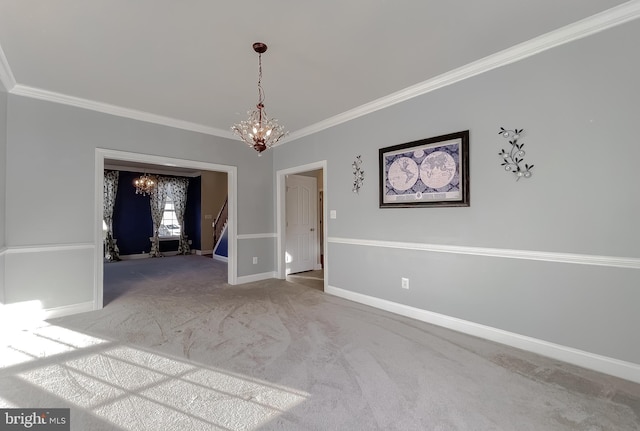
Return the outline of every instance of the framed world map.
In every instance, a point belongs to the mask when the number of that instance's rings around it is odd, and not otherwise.
[[[469,130],[379,149],[380,177],[380,207],[453,206],[469,206]]]

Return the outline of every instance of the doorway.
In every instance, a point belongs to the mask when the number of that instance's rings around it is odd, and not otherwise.
[[[285,176],[285,261],[286,267],[285,271],[287,275],[321,269],[320,264],[320,251],[318,234],[320,218],[318,212],[318,189],[317,184],[321,170],[296,175],[290,174]]]
[[[326,160],[305,165],[278,171],[276,175],[277,225],[277,273],[279,279],[286,279],[290,276],[306,285],[323,290],[327,287],[328,261],[326,250],[326,235],[327,237],[325,194],[327,181],[326,172]]]
[[[102,248],[103,192],[105,160],[113,160],[128,163],[136,163],[179,168],[226,173],[227,177],[228,215],[228,240],[227,283],[233,285],[237,284],[237,250],[236,237],[237,215],[237,168],[233,166],[221,165],[210,163],[139,154],[114,150],[96,149],[95,168],[95,197],[96,219],[95,223],[96,229],[95,239],[96,261],[96,277],[94,287],[94,309],[103,309],[104,279],[103,257],[101,252]]]

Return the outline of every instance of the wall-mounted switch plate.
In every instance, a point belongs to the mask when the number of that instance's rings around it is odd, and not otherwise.
[[[402,277],[401,280],[401,287],[404,289],[409,289],[409,279],[407,278]]]
[[[253,257],[253,264],[257,264],[258,262],[258,257]]]

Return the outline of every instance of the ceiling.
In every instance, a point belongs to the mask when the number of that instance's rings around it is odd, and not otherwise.
[[[294,138],[366,106],[373,106],[388,97],[509,48],[621,4],[623,0],[328,0],[318,1],[268,0],[261,1],[153,0],[0,0],[0,80],[9,92],[55,101],[222,136],[230,136],[230,125],[246,118],[246,113],[257,101],[257,55],[252,49],[252,42],[263,41],[270,47],[263,57],[263,83],[267,112],[281,121]],[[638,0],[633,0],[621,7],[632,5],[638,17]]]

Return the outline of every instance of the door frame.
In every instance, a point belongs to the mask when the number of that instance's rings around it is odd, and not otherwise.
[[[103,284],[104,280],[103,261],[103,234],[102,230],[103,210],[104,165],[105,159],[145,163],[163,166],[179,167],[199,170],[223,172],[227,173],[228,215],[228,235],[229,233],[227,270],[228,276],[228,284],[233,285],[237,284],[237,237],[236,233],[237,227],[237,167],[233,166],[159,156],[96,148],[95,153],[95,231],[94,235],[95,247],[95,255],[94,310],[103,309]]]
[[[327,291],[329,262],[327,244],[328,230],[327,203],[327,160],[320,161],[276,171],[276,216],[277,258],[277,278],[282,279],[286,279],[286,263],[285,259],[286,247],[286,240],[285,236],[286,232],[286,176],[292,174],[299,174],[311,171],[322,170],[323,175],[322,188],[323,192],[322,225],[323,233],[322,237],[324,290]]]
[[[292,232],[293,227],[287,215],[291,209],[289,206],[293,201],[291,198],[290,189],[292,182],[301,182],[306,183],[310,186],[310,190],[315,191],[315,194],[310,195],[309,205],[312,205],[315,211],[309,216],[313,218],[308,225],[311,229],[311,233],[306,230],[305,235],[310,239],[308,247],[314,249],[311,257],[313,260],[309,259],[305,264],[313,266],[310,270],[320,270],[320,246],[319,242],[320,238],[319,225],[320,227],[319,204],[319,192],[322,186],[318,184],[317,178],[313,176],[294,174],[289,174],[285,176],[285,216],[285,253],[291,246],[291,238],[289,236]],[[301,254],[294,257],[292,262],[293,266],[300,266],[300,258],[305,252],[301,249],[297,251]],[[294,273],[307,271],[307,269],[296,268]],[[292,270],[291,266],[287,265],[285,272]],[[289,271],[287,275],[292,274]],[[318,170],[309,172],[317,172]],[[309,244],[313,241],[313,245]]]

